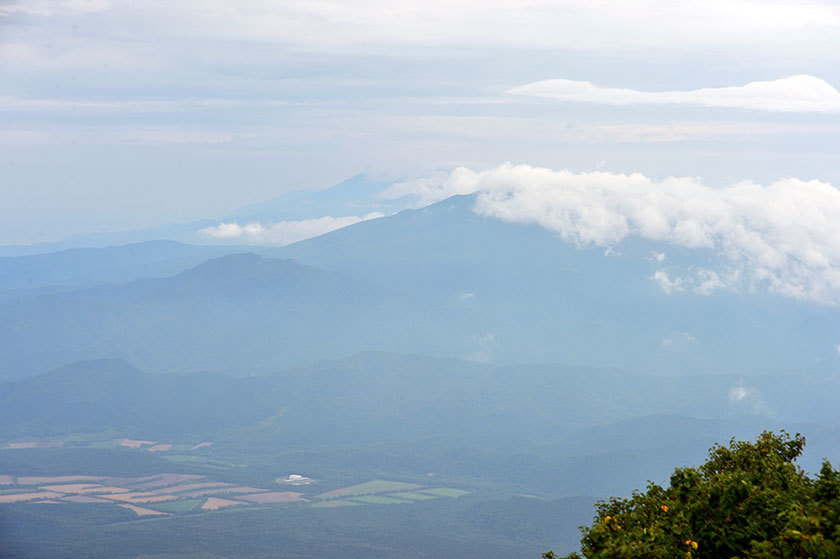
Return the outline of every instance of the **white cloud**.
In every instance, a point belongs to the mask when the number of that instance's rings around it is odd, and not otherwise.
[[[394,200],[409,196],[415,198],[415,207],[422,207],[452,196],[462,194],[470,194],[476,191],[476,174],[467,168],[459,167],[449,173],[438,173],[434,176],[396,183],[392,185],[382,192],[378,194],[377,198],[383,200]]]
[[[174,3],[161,0],[147,0],[141,3],[100,0],[22,0],[0,5],[0,15],[22,12],[47,17],[102,12],[110,16],[106,21],[115,28],[115,34],[126,36],[119,31],[136,31],[148,37],[150,33],[287,44],[299,49],[325,51],[378,50],[385,46],[425,47],[454,46],[519,48],[604,49],[729,46],[757,46],[778,51],[794,49],[801,51],[818,44],[828,51],[840,17],[839,9],[831,3],[766,0],[709,0],[701,2],[646,0],[601,0],[586,2],[567,0],[407,0],[397,3],[386,0],[323,0],[316,2],[297,0],[184,0]]]
[[[567,102],[583,102],[613,105],[660,104],[683,104],[771,111],[836,113],[840,111],[840,92],[824,80],[809,75],[798,75],[772,81],[756,81],[742,86],[700,89],[687,91],[670,91],[652,92],[615,88],[603,88],[588,82],[563,79],[546,80],[525,85],[509,90],[508,94],[549,98]]]
[[[683,284],[687,282],[681,278],[678,277],[671,279],[665,270],[656,270],[652,277],[653,280],[662,288],[665,293],[680,292],[684,290]]]
[[[656,181],[638,173],[629,175],[604,172],[578,173],[519,165],[506,164],[480,172],[460,167],[448,175],[394,186],[382,196],[415,194],[424,204],[456,194],[477,193],[474,208],[476,214],[511,222],[537,224],[578,245],[610,247],[631,236],[685,247],[713,249],[728,265],[723,269],[694,269],[692,280],[670,276],[666,270],[658,270],[652,278],[670,293],[691,288],[704,294],[720,288],[749,289],[764,286],[773,292],[800,299],[836,304],[840,303],[840,191],[829,183],[786,178],[766,186],[744,181],[722,188],[709,187],[696,178],[668,178]]]
[[[703,295],[710,295],[714,290],[730,288],[738,283],[738,273],[729,271],[730,282],[723,281],[717,272],[708,269],[691,267],[687,272],[680,275],[674,275],[663,269],[657,269],[651,277],[666,294],[689,291]]]
[[[318,236],[334,230],[368,220],[383,217],[382,213],[371,213],[361,217],[353,216],[337,217],[327,216],[319,218],[295,221],[281,221],[266,225],[255,222],[241,225],[236,222],[223,222],[218,225],[204,228],[199,231],[202,235],[215,239],[230,241],[240,241],[244,243],[255,244],[287,245],[302,240]]]
[[[699,284],[695,289],[695,291],[704,295],[708,295],[715,290],[726,288],[727,285],[714,270],[700,269],[697,273],[699,280]]]
[[[12,1],[0,3],[0,16],[17,13],[25,13],[33,15],[48,16],[63,13],[76,13],[80,14],[100,12],[106,10],[112,6],[111,0],[65,0],[61,1],[49,0],[10,0]]]
[[[760,391],[756,387],[747,386],[742,382],[738,382],[728,390],[728,399],[732,404],[741,405],[745,405],[749,407],[753,413],[758,414],[770,415],[772,412],[766,404]]]

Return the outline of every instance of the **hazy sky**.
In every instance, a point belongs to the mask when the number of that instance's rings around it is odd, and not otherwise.
[[[383,179],[418,179],[464,166],[478,173],[508,162],[562,171],[640,173],[656,182],[671,176],[700,178],[704,188],[717,189],[748,178],[766,185],[787,178],[840,185],[840,6],[837,2],[645,1],[426,0],[401,2],[370,0],[307,1],[203,0],[123,2],[106,0],[0,1],[0,244],[39,242],[74,233],[132,228],[222,215],[239,206],[301,188],[323,188],[362,171]]]

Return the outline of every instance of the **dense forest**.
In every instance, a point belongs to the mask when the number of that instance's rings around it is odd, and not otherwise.
[[[582,527],[582,556],[588,559],[675,559],[739,557],[761,559],[808,557],[829,559],[840,554],[840,473],[826,460],[817,475],[810,478],[795,462],[804,449],[805,437],[764,432],[752,443],[732,440],[728,446],[715,445],[710,451],[708,459],[698,467],[680,467],[675,469],[666,488],[651,482],[644,492],[638,491],[628,498],[613,498],[597,503],[595,522],[590,526]],[[544,559],[557,559],[553,552],[543,553]],[[581,555],[575,552],[565,559],[580,559]]]

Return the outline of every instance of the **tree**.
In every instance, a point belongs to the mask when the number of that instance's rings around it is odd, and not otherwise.
[[[586,559],[723,559],[738,558],[767,559],[808,557],[818,559],[840,558],[840,474],[826,461],[814,480],[795,464],[805,445],[805,439],[798,434],[792,437],[783,431],[779,435],[765,431],[753,443],[731,440],[728,447],[717,445],[710,450],[708,460],[698,468],[676,468],[666,489],[650,482],[645,492],[634,492],[630,498],[613,498],[596,504],[596,516],[592,526],[582,528],[581,551]],[[543,554],[544,559],[558,559],[552,552]],[[580,555],[573,553],[566,559],[581,559]]]

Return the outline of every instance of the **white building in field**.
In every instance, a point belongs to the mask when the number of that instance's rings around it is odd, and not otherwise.
[[[297,474],[291,474],[285,478],[279,478],[275,481],[281,483],[293,485],[307,485],[313,483],[313,479]]]

